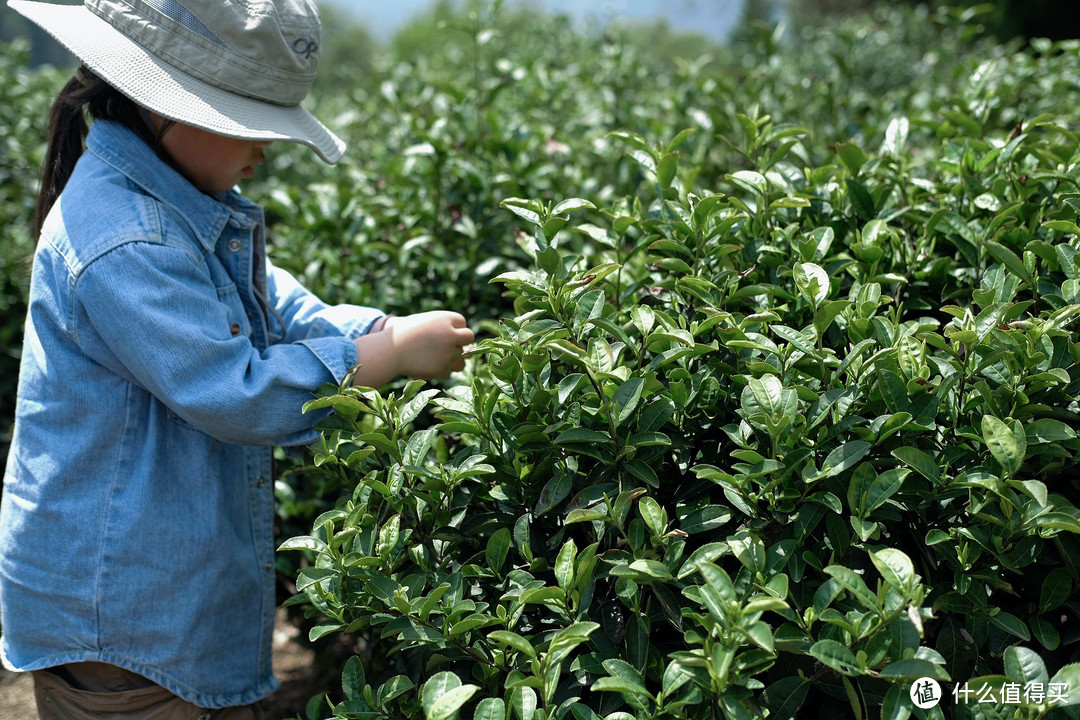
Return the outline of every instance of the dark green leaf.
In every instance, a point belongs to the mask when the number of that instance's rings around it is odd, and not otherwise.
[[[1019,470],[1025,458],[1027,446],[1026,435],[1018,421],[1012,420],[1008,423],[990,415],[984,415],[981,424],[983,440],[987,445],[991,453],[1009,476],[1014,476]]]
[[[504,527],[495,531],[489,539],[486,548],[486,559],[489,567],[496,572],[500,571],[506,559],[512,539],[511,534],[509,529]]]
[[[1048,682],[1049,678],[1046,667],[1041,657],[1035,652],[1027,648],[1014,645],[1006,648],[1004,655],[1005,674],[1010,680],[1025,685],[1031,683],[1037,683],[1044,684]]]
[[[848,191],[850,200],[853,206],[860,217],[867,220],[872,219],[877,215],[876,207],[872,196],[866,186],[855,180],[849,179],[845,181]]]
[[[870,443],[861,440],[848,442],[830,452],[823,462],[821,472],[822,477],[831,477],[839,474],[851,468],[867,454],[871,448]]]
[[[631,377],[619,387],[613,398],[613,403],[615,411],[615,425],[618,426],[624,423],[633,413],[639,403],[644,385],[644,380],[639,377]]]
[[[611,443],[611,438],[608,433],[584,428],[575,428],[562,432],[555,440],[555,444],[596,443]]]
[[[770,717],[774,717],[778,720],[789,720],[796,717],[798,712],[801,708],[809,690],[810,684],[808,679],[797,676],[789,676],[773,683],[765,689],[764,698],[767,705],[771,708],[773,713]]]
[[[885,679],[898,680],[917,679],[923,677],[928,677],[943,682],[951,681],[950,676],[942,666],[924,659],[910,658],[894,662],[881,669],[878,673],[878,677]]]
[[[876,595],[870,591],[862,577],[849,568],[842,566],[832,565],[825,568],[825,572],[840,582],[843,587],[853,594],[858,601],[865,609],[873,611],[879,608]]]
[[[835,640],[827,639],[815,642],[810,649],[810,654],[824,664],[844,675],[857,676],[863,674],[855,655],[850,649]]]
[[[353,656],[345,663],[342,672],[342,688],[347,699],[352,700],[359,700],[363,698],[363,690],[366,683],[366,678],[362,662],[359,657]]]
[[[857,176],[868,159],[865,153],[854,142],[847,142],[836,145],[836,151],[838,156],[844,166],[852,176]]]
[[[914,447],[901,447],[893,450],[891,454],[897,459],[909,466],[936,485],[941,482],[941,475],[939,465],[926,453]]]
[[[1030,641],[1030,634],[1024,622],[1011,613],[1005,612],[1000,612],[989,617],[991,623],[1010,634],[1025,641]]]
[[[487,637],[493,641],[507,645],[524,654],[533,659],[538,657],[536,649],[522,636],[511,631],[497,630],[489,633]]]

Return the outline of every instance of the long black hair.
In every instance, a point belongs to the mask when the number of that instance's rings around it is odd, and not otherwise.
[[[133,101],[84,66],[79,67],[57,96],[51,110],[48,132],[48,144],[42,171],[41,186],[35,209],[33,236],[38,236],[45,219],[70,177],[77,161],[82,154],[89,127],[87,118],[118,121],[135,133],[161,156],[165,157],[160,140],[173,123],[169,120],[157,131],[150,125],[145,111]]]

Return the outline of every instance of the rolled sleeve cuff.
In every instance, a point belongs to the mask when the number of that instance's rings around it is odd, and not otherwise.
[[[359,359],[356,346],[352,338],[364,335],[368,330],[370,324],[361,332],[357,332],[354,336],[351,332],[345,336],[313,338],[302,340],[296,343],[309,349],[314,355],[327,369],[338,383],[342,383],[350,370],[357,365]]]

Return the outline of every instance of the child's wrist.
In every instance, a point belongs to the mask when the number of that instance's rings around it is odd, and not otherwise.
[[[353,377],[353,384],[374,387],[379,387],[391,381],[399,374],[398,370],[400,362],[397,356],[398,351],[391,334],[383,332],[371,332],[354,340],[357,352],[357,369]]]

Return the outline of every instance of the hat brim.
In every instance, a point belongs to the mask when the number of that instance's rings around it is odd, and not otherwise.
[[[9,0],[8,5],[51,35],[97,75],[141,106],[164,117],[218,134],[242,139],[298,142],[311,147],[326,163],[335,164],[343,154],[346,144],[302,106],[281,106],[238,95],[209,84],[162,61],[82,5],[56,5],[28,0]]]

